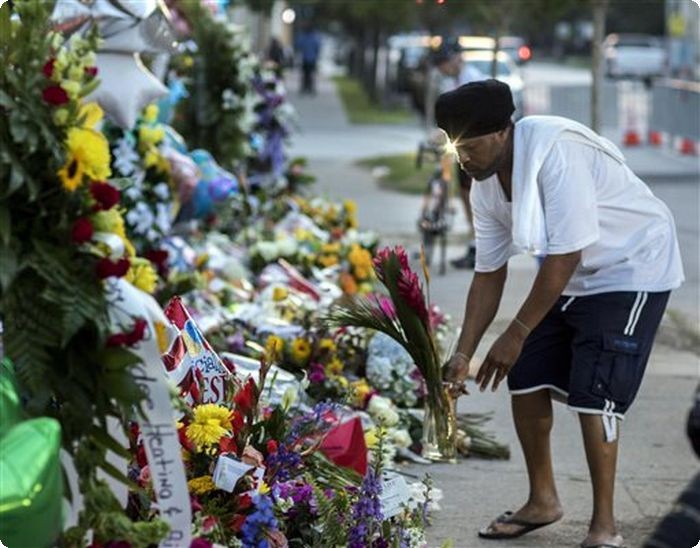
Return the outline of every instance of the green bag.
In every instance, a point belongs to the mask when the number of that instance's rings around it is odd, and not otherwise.
[[[9,360],[4,359],[0,369],[0,539],[8,548],[43,547],[52,545],[58,538],[62,530],[62,511],[63,485],[59,452],[61,444],[61,431],[59,422],[51,418],[38,418],[24,421],[16,387],[13,368]]]

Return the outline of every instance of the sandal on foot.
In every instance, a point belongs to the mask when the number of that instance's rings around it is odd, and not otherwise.
[[[521,520],[513,517],[513,512],[507,511],[500,516],[486,528],[477,533],[480,538],[496,540],[510,539],[517,538],[535,530],[552,524],[560,518],[544,523],[534,523]],[[513,525],[521,528],[515,531],[507,533],[494,531],[493,524],[504,524]],[[594,547],[585,547],[592,548]]]
[[[588,544],[582,543],[579,548],[625,548],[624,540],[619,535],[613,540],[604,542]],[[619,543],[615,541],[619,538]]]

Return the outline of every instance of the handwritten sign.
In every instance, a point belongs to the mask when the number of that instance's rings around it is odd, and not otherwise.
[[[397,515],[403,511],[403,506],[407,504],[410,498],[409,488],[405,480],[401,475],[391,472],[385,472],[382,477],[382,491],[380,495],[380,502],[382,509],[382,514],[384,519],[388,519]]]
[[[264,473],[264,469],[243,463],[230,455],[220,455],[216,464],[212,479],[217,487],[228,492],[233,492],[236,484],[241,477],[252,471],[256,480],[261,480]]]

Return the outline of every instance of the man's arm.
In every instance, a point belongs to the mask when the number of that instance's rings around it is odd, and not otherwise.
[[[467,378],[469,370],[469,360],[473,355],[484,333],[493,320],[500,303],[507,275],[507,262],[502,267],[495,271],[486,273],[478,272],[474,275],[469,292],[466,305],[465,315],[456,351],[452,357],[447,371],[446,380],[455,383],[460,383]]]
[[[494,392],[508,373],[520,354],[524,342],[528,334],[544,317],[561,295],[579,263],[581,256],[581,250],[559,255],[550,255],[545,258],[526,300],[506,330],[492,346],[476,377],[476,381],[482,391],[488,386],[493,377],[493,388]]]

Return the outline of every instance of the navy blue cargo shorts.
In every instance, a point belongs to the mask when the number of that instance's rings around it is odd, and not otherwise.
[[[570,409],[577,412],[603,415],[607,440],[612,441],[616,435],[615,418],[622,419],[638,392],[657,330],[671,293],[667,292],[612,292],[578,297],[562,296],[526,339],[522,352],[508,375],[508,387],[512,395],[525,394],[548,388],[555,398],[565,401]]]

